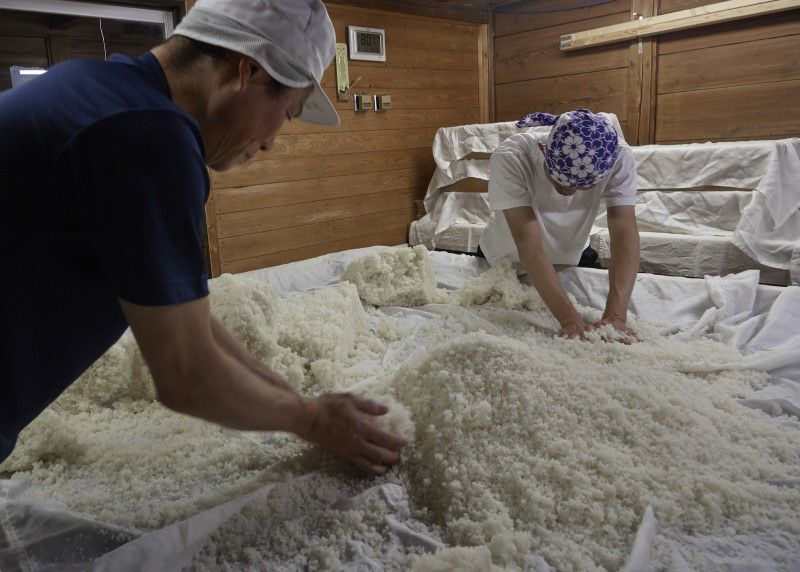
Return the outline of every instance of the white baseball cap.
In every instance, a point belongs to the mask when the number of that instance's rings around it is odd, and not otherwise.
[[[173,33],[208,44],[228,49],[253,58],[277,81],[290,87],[301,88],[313,85],[314,90],[305,103],[298,119],[306,122],[324,125],[339,125],[339,118],[333,105],[320,86],[325,69],[329,66],[335,55],[335,31],[329,16],[321,0],[198,0]]]

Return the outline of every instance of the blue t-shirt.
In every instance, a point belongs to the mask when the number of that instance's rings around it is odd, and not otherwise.
[[[0,94],[0,243],[3,247],[0,276],[0,462],[12,451],[18,433],[120,337],[128,325],[117,298],[141,305],[171,305],[207,296],[207,272],[203,250],[204,204],[210,191],[201,136],[197,123],[172,102],[169,85],[157,59],[150,52],[138,58],[116,55],[105,62],[74,60],[57,65],[36,80]]]

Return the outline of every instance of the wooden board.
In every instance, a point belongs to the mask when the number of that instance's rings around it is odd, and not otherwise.
[[[789,136],[800,134],[800,113],[786,107],[791,102],[800,101],[800,80],[754,85],[748,85],[669,94],[659,96],[656,123],[656,141],[714,140],[720,138],[760,138],[784,135]]]
[[[498,8],[493,11],[495,20],[495,38],[575,22],[580,22],[603,16],[630,11],[630,0],[613,0],[609,2],[592,6],[585,6],[589,3],[584,0],[542,0],[536,3],[530,2],[521,2]]]
[[[406,207],[419,196],[419,189],[406,189],[390,193],[381,192],[316,201],[312,203],[293,204],[219,215],[217,220],[218,238],[225,238],[291,227],[400,209]]]
[[[562,52],[558,49],[558,41],[561,35],[569,29],[566,24],[497,38],[495,42],[495,82],[499,84],[603,70],[627,67],[628,61],[627,45],[620,45],[583,50],[578,53],[570,54]],[[572,29],[589,29],[629,20],[629,14],[625,12],[600,17],[572,24]]]
[[[478,178],[468,177],[449,185],[446,186],[439,189],[443,192],[464,192],[481,193],[488,192],[488,181]]]
[[[212,192],[217,214],[246,211],[290,204],[309,203],[340,197],[356,196],[378,192],[390,193],[410,188],[417,189],[422,195],[432,175],[431,167],[416,167],[410,169],[334,177],[288,182],[264,184],[230,189],[215,188]]]
[[[623,121],[627,116],[627,101],[624,89],[627,73],[623,67],[615,70],[608,70],[497,85],[497,116],[500,121],[514,120],[534,111],[543,111],[557,114],[581,107],[615,113]]]
[[[772,14],[800,8],[800,0],[729,0],[704,6],[612,25],[589,30],[571,31],[560,38],[560,50],[571,51],[610,44],[682,30],[697,28],[722,22],[734,21],[766,14]]]
[[[437,128],[433,127],[410,129],[395,129],[370,132],[368,136],[358,132],[338,132],[296,135],[278,135],[271,150],[265,153],[258,153],[252,160],[277,159],[284,157],[310,157],[323,155],[327,156],[367,152],[379,149],[386,151],[431,147]]]
[[[313,245],[296,249],[223,263],[221,267],[221,272],[236,273],[293,262],[345,250],[378,245],[393,246],[406,243],[408,239],[408,230],[404,225],[396,228],[387,228],[375,233],[332,241],[322,244]]]
[[[294,181],[395,170],[417,167],[426,167],[433,171],[434,163],[430,147],[416,149],[389,151],[380,151],[341,155],[272,159],[264,159],[257,161],[251,161],[226,173],[211,173],[212,184],[219,188],[241,187],[276,182]]]
[[[659,55],[741,43],[800,34],[800,10],[786,13],[764,16],[736,22],[721,24],[697,30],[688,30],[664,35],[659,38]]]
[[[223,239],[220,239],[221,262],[223,263],[317,245],[321,245],[349,238],[374,234],[401,228],[407,231],[414,214],[414,205],[411,201],[407,208],[369,214],[355,217],[302,225]]]
[[[658,93],[661,94],[751,84],[800,79],[800,35],[794,35],[702,49],[694,52],[692,57],[687,58],[685,53],[681,52],[663,55],[659,59]]]

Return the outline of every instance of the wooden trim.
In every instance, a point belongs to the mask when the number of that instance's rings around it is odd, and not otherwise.
[[[481,193],[488,192],[488,181],[486,180],[472,177],[467,177],[452,184],[438,189],[442,192],[464,192]]]
[[[205,205],[206,224],[207,234],[208,260],[212,278],[220,276],[220,263],[219,242],[217,232],[217,218],[214,206],[213,196],[211,193],[208,200]]]
[[[777,13],[800,8],[800,0],[730,0],[704,6],[657,16],[647,17],[641,20],[594,29],[561,36],[560,49],[565,52],[592,46],[597,46],[670,32],[695,28],[708,25],[742,19],[760,15]]]
[[[399,228],[389,229],[366,235],[348,238],[316,245],[307,246],[285,251],[222,263],[222,272],[238,273],[273,266],[324,255],[333,252],[378,245],[395,246],[407,241],[408,237],[408,229],[404,226]]]
[[[479,123],[487,123],[490,121],[490,103],[489,99],[490,89],[489,58],[489,42],[488,27],[486,24],[478,25],[478,50],[477,54],[478,62],[478,86],[479,108]]]
[[[496,122],[496,88],[494,62],[495,57],[494,53],[495,35],[495,18],[494,13],[490,13],[489,18],[489,22],[487,26],[488,44],[488,61],[487,65],[488,69],[488,93],[489,115],[489,122],[492,123]]]
[[[653,88],[655,59],[655,38],[640,38],[629,45],[629,58],[627,100],[627,130],[626,137],[631,145],[643,144],[650,141],[650,117],[655,95]],[[631,4],[631,17],[634,21],[640,16],[647,18],[655,15],[655,0],[633,0]]]

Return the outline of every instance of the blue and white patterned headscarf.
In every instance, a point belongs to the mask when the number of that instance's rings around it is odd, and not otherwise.
[[[517,127],[532,127],[544,125],[553,125],[546,144],[545,165],[550,174],[559,184],[572,189],[587,189],[597,184],[613,167],[618,156],[618,136],[612,124],[603,116],[591,113],[588,109],[580,109],[557,116],[546,113],[533,113],[516,122]]]

